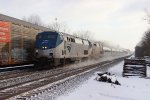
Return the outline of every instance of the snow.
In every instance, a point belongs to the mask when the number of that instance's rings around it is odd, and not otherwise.
[[[113,67],[108,70],[111,73],[115,74],[118,80],[121,84],[121,85],[122,86],[109,83],[101,82],[95,80],[96,76],[96,74],[95,74],[88,80],[81,85],[72,92],[66,95],[63,95],[57,98],[57,100],[149,100],[150,96],[149,94],[150,92],[150,81],[149,79],[133,77],[131,78],[122,77],[123,62],[122,62],[118,64],[113,66]],[[147,71],[149,77],[150,74],[150,69],[149,67]]]
[[[45,86],[35,89],[26,93],[21,93],[23,94],[14,97],[10,99],[10,100],[14,99],[28,96],[28,94],[33,96],[26,99],[29,100],[56,100],[54,99],[63,100],[82,100],[82,98],[86,98],[87,100],[91,100],[91,99],[87,97],[90,95],[94,96],[94,94],[91,94],[93,90],[101,91],[101,95],[103,93],[100,88],[101,88],[101,84],[105,85],[106,83],[97,82],[96,79],[95,81],[96,75],[93,73],[97,71],[97,69],[95,69],[95,70],[85,74],[77,75],[71,78],[72,77],[66,78],[68,79],[61,80],[60,84],[56,82],[52,83],[54,84],[49,84]],[[84,66],[100,62],[106,61],[110,61],[114,59],[126,56],[128,54],[121,54],[123,53],[118,54],[114,53],[107,54],[103,55],[100,59],[85,61],[87,62],[82,62],[72,65],[66,66],[63,68],[75,68]],[[117,69],[114,67],[115,69],[109,69],[111,71],[117,76],[119,74],[121,77],[120,71],[119,69],[115,70]],[[103,69],[106,71],[108,70],[109,67],[107,67]],[[77,95],[81,97],[81,99],[77,98],[76,94]],[[38,91],[42,91],[39,94],[35,92]],[[121,66],[120,69],[122,69],[122,64],[116,66]],[[115,85],[109,85],[114,88]],[[104,87],[109,88],[107,85]],[[99,88],[94,87],[96,86],[100,87]],[[85,91],[91,91],[87,93]],[[114,70],[117,72],[115,74],[114,71]],[[100,86],[97,85],[99,84]],[[93,92],[94,93],[97,91]],[[95,100],[97,99],[92,99]],[[104,100],[106,99],[101,99]],[[111,65],[110,66],[111,68]],[[87,88],[88,87],[90,88]],[[32,94],[33,92],[33,95]],[[81,95],[83,96],[80,96]]]

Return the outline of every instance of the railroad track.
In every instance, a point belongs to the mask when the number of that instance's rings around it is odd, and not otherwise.
[[[30,64],[28,65],[14,66],[12,67],[0,68],[1,72],[0,70],[0,81],[5,80],[12,78],[15,78],[19,76],[23,76],[28,74],[35,73],[35,69],[34,71],[32,67],[33,67],[33,64]]]
[[[0,68],[0,81],[3,80],[10,79],[11,78],[15,78],[27,75],[29,75],[40,72],[47,70],[55,70],[56,68],[52,66],[50,67],[53,67],[48,69],[48,66],[47,69],[37,69],[33,68],[33,64],[29,64],[29,65],[14,66],[12,67]],[[68,66],[73,64],[67,64],[64,66]],[[62,65],[58,67],[57,68],[58,71],[59,67],[63,67],[63,65]]]
[[[2,72],[0,73],[9,71],[20,70],[28,69],[31,68],[29,69],[33,68],[34,64],[28,64],[24,65],[21,65],[9,67],[0,68],[0,72]]]
[[[59,73],[58,74],[64,71],[70,70],[67,68],[56,68],[58,69],[45,70],[34,72],[28,72],[30,73],[26,72],[22,74],[19,74],[16,78],[16,76],[15,74],[13,78],[13,76],[10,78],[6,77],[6,80],[5,78],[2,80],[0,80],[0,90],[7,89],[5,88],[11,87],[16,85],[20,85],[26,83],[34,81],[41,79],[44,79],[42,78],[47,77],[51,75],[55,74]],[[20,76],[21,75],[23,76]]]
[[[35,73],[33,71],[25,70],[21,71],[10,72],[0,75],[0,81],[5,80],[12,78],[16,78],[19,77],[30,74]]]
[[[58,71],[57,69],[56,72],[54,72],[48,75],[49,74],[45,74],[47,75],[39,78],[36,77],[36,78],[30,75],[29,76],[27,79],[30,77],[31,77],[35,78],[33,79],[29,81],[29,80],[25,82],[23,82],[16,84],[16,82],[15,80],[15,84],[11,84],[10,86],[4,86],[4,82],[3,84],[2,81],[0,85],[2,86],[1,88],[0,95],[1,93],[0,98],[0,100],[5,99],[7,99],[13,96],[19,95],[20,94],[34,89],[40,87],[51,83],[62,79],[68,77],[82,72],[89,69],[93,68],[93,67],[97,65],[90,65],[92,66],[87,66],[75,69],[76,68],[70,69],[68,69],[66,68],[62,70],[62,69]],[[102,64],[101,62],[100,64]]]
[[[69,70],[66,66],[66,68],[60,68],[52,70],[46,71],[41,72],[33,74],[26,76],[15,78],[10,79],[6,80],[0,81],[0,100],[7,99],[11,97],[13,97],[20,94],[43,86],[60,80],[77,74],[87,71],[91,69],[97,68],[101,65],[103,65],[107,63],[109,63],[112,61],[107,61],[103,62],[95,64],[89,66],[85,66],[80,68],[69,68]],[[10,84],[7,84],[8,83]],[[33,96],[33,93],[32,94]]]
[[[19,76],[23,76],[26,72],[26,74],[31,73],[33,68],[34,64],[29,64],[27,65],[22,65],[18,66],[20,65],[16,66],[8,67],[0,68],[0,80],[2,80],[15,77]]]

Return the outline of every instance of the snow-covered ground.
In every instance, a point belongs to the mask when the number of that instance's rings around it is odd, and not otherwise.
[[[20,95],[10,98],[10,100],[16,100],[16,98],[22,98],[27,97],[27,100],[57,100],[55,99],[62,100],[83,100],[84,98],[88,100],[100,100],[95,98],[89,98],[92,96],[96,98],[98,90],[101,94],[104,93],[105,95],[105,87],[106,87],[107,90],[113,91],[112,89],[115,87],[119,87],[117,86],[106,83],[98,82],[95,79],[96,75],[93,74],[97,71],[99,70],[97,69],[96,69],[88,72],[81,73],[81,75],[77,75],[70,77],[66,79],[61,80],[61,82],[56,82],[47,85],[30,91],[26,93],[23,93]],[[66,66],[66,68],[75,68],[84,66],[88,65],[105,61],[111,61],[114,59],[122,57],[127,56],[127,54],[120,54],[110,53],[112,54],[107,54],[103,55],[100,59],[93,60],[91,59],[85,62],[81,62],[73,65]],[[108,71],[109,67],[113,69],[109,69],[113,71],[113,73],[117,75],[121,80],[122,64],[117,66],[117,67],[120,66],[120,68],[116,68],[116,66],[113,66],[117,63],[113,63],[109,65],[104,66],[106,67],[98,68],[101,70]],[[35,92],[38,91],[42,91],[38,93]],[[28,95],[30,95],[29,97],[28,99]],[[104,99],[101,100],[105,100],[105,97]],[[102,86],[105,85],[107,85],[106,86]],[[118,91],[120,91],[119,89]],[[33,92],[33,96],[32,94]],[[95,93],[95,97],[94,95]],[[103,91],[104,89],[104,92]]]
[[[73,91],[71,93],[65,94],[61,96],[58,97],[57,100],[149,100],[150,98],[150,79],[140,78],[136,77],[128,78],[122,77],[123,61],[122,61],[108,70],[110,72],[116,75],[117,79],[121,84],[121,86],[117,85],[116,85],[109,83],[100,82],[95,80],[96,76],[96,73],[89,79]],[[148,75],[149,77],[150,75],[150,69],[149,67],[147,71]]]

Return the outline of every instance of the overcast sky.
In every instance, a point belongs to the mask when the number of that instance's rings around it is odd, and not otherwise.
[[[97,40],[104,40],[109,41],[115,44],[119,44],[121,47],[128,48],[133,50],[135,46],[140,40],[144,33],[147,29],[148,27],[147,23],[143,19],[145,18],[146,14],[144,10],[145,9],[146,9],[150,10],[150,0],[0,0],[0,13],[3,14],[17,18],[22,19],[25,15],[25,17],[29,17],[30,15],[35,14],[39,15],[44,23],[46,24],[54,22],[56,17],[58,19],[57,21],[61,22],[65,22],[72,32],[74,31],[81,30],[88,30],[92,32],[93,33],[93,37]]]

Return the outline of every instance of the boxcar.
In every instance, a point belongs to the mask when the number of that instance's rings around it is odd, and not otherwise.
[[[38,33],[42,31],[50,30],[50,29],[27,22],[14,18],[4,15],[0,14],[0,66],[7,65],[17,64],[24,63],[32,61],[33,53],[34,55],[34,43],[37,32]]]

